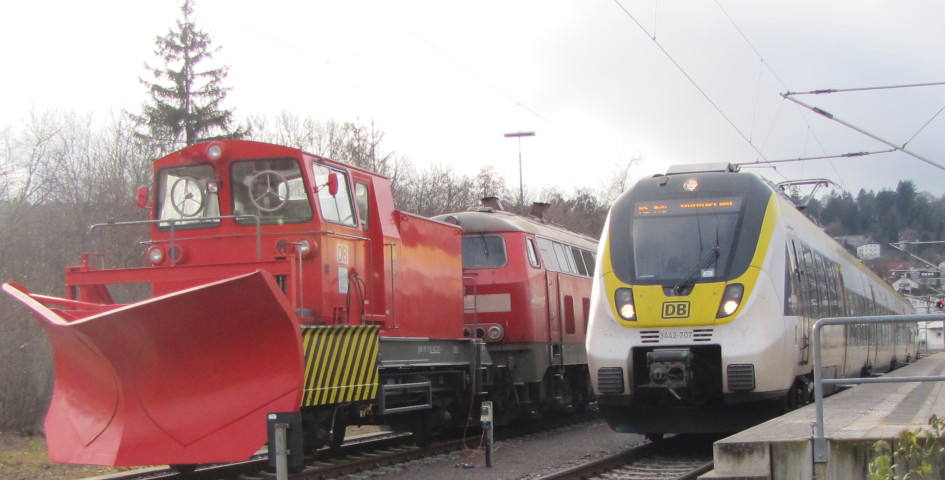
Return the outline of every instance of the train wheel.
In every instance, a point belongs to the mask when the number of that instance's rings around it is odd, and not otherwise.
[[[194,473],[197,467],[197,464],[179,464],[175,465],[169,465],[169,468],[174,471],[185,475]]]
[[[433,420],[431,412],[424,412],[413,417],[412,426],[411,431],[416,442],[419,446],[424,447],[428,446],[432,443],[433,435]]]
[[[346,412],[342,411],[338,411],[332,423],[332,429],[330,434],[329,445],[331,449],[338,450],[343,445],[348,422],[347,421]]]

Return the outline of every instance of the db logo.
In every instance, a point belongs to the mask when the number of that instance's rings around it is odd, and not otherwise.
[[[690,306],[690,302],[686,301],[684,302],[664,302],[662,309],[662,318],[688,318]]]
[[[336,251],[336,259],[338,264],[343,265],[349,265],[349,251],[348,246],[343,244],[338,244]]]

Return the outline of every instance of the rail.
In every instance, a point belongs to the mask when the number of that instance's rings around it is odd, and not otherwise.
[[[828,449],[825,434],[823,406],[823,384],[854,384],[945,381],[945,376],[884,377],[878,378],[844,378],[824,379],[822,372],[821,331],[823,327],[830,326],[858,324],[913,323],[933,321],[945,321],[945,314],[936,314],[932,315],[900,315],[822,318],[815,323],[812,330],[813,336],[814,362],[814,396],[816,412],[815,430],[813,440],[814,463],[826,463]]]

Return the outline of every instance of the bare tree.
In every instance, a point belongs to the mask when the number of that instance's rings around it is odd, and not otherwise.
[[[0,229],[0,280],[17,282],[36,292],[60,296],[64,295],[64,274],[66,267],[79,261],[90,223],[146,218],[146,211],[136,208],[133,187],[148,182],[151,168],[150,153],[142,150],[132,138],[126,120],[114,120],[102,127],[92,117],[52,111],[41,114],[33,113],[20,125],[2,130],[0,163],[0,223],[9,227]],[[34,431],[38,429],[51,391],[53,370],[51,353],[41,329],[25,310],[6,295],[0,295],[0,429]],[[144,253],[138,242],[147,231],[126,231],[99,238],[101,251],[125,261],[144,263]]]
[[[641,176],[636,172],[640,167],[644,159],[642,153],[637,152],[631,155],[629,159],[624,160],[625,156],[622,153],[614,163],[607,181],[602,186],[599,195],[603,202],[609,205],[624,192],[628,190]]]

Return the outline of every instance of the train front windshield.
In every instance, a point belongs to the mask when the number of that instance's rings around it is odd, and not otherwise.
[[[635,283],[673,285],[706,281],[719,281],[729,278],[731,260],[737,245],[737,236],[742,212],[743,198],[736,196],[694,201],[688,199],[635,202],[629,232],[632,239],[632,255]]]

